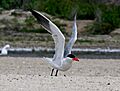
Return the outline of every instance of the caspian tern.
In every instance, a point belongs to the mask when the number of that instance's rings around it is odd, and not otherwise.
[[[1,51],[0,55],[7,55],[8,54],[8,50],[6,49],[10,48],[10,45],[8,44],[4,46]]]
[[[74,21],[74,22],[72,34],[70,39],[66,47],[65,46],[65,51],[64,48],[65,42],[65,38],[64,36],[58,27],[53,23],[46,17],[42,14],[39,12],[35,10],[31,10],[32,15],[36,18],[43,28],[47,30],[52,36],[54,40],[55,44],[55,53],[53,58],[48,58],[44,57],[44,60],[48,62],[53,68],[51,74],[52,77],[54,69],[56,69],[56,73],[55,76],[57,76],[58,70],[63,71],[67,71],[72,65],[72,61],[79,61],[78,57],[77,59],[72,53],[71,55],[71,52],[73,45],[77,39],[77,31],[76,20],[76,16],[75,14]]]

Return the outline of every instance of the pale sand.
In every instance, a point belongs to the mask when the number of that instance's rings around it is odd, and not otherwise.
[[[25,57],[27,58],[19,57],[0,57],[0,91],[120,91],[120,59],[116,60],[110,59],[81,59],[81,61],[79,62],[74,62],[72,67],[69,71],[63,72],[59,72],[58,77],[52,76],[53,77],[50,76],[51,68],[46,62],[43,62],[41,58],[35,58]]]

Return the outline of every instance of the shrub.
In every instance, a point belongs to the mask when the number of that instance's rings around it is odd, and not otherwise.
[[[6,8],[4,9],[9,9],[13,7],[14,7],[15,3],[14,5],[15,0],[1,0],[0,3],[1,7]]]
[[[120,27],[120,12],[119,14],[120,10],[120,6],[113,6],[115,5],[111,6],[111,5],[107,7],[103,12],[102,16],[102,20],[103,22],[111,24],[113,27],[113,28],[117,27],[115,28]]]
[[[94,8],[95,6],[88,3],[83,3],[85,4],[79,4],[79,6],[77,7],[79,7],[77,11],[77,18],[82,19],[94,19],[95,17],[94,12]]]
[[[42,0],[38,1],[38,0],[35,2],[35,6],[33,8],[37,9],[37,10],[46,12],[57,17],[63,18],[66,19],[72,19],[71,16],[72,18],[75,12],[79,13],[77,14],[78,18],[83,19],[94,19],[94,5],[92,5],[88,3],[86,3],[81,0],[80,1],[78,0],[73,0],[75,1],[69,0],[48,0],[44,1]]]
[[[28,27],[33,27],[34,23],[36,22],[33,16],[30,16],[26,18],[25,22]]]
[[[97,8],[96,16],[96,19],[94,23],[88,26],[87,27],[87,31],[88,29],[87,33],[88,32],[91,34],[108,34],[114,30],[115,28],[119,28],[120,26],[120,13],[119,15],[120,10],[120,6],[110,5],[102,7],[101,6],[98,10]]]
[[[113,29],[112,25],[108,23],[100,23],[94,22],[94,23],[86,27],[87,29],[86,34],[95,34],[93,35],[100,34],[109,34]]]

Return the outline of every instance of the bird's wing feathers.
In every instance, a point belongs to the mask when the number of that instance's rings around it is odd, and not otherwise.
[[[35,19],[36,17],[38,21],[43,27],[44,28],[50,33],[51,33],[55,43],[55,54],[53,58],[54,63],[58,65],[61,65],[61,61],[63,58],[64,50],[65,38],[63,34],[61,32],[58,27],[47,18],[39,12],[35,10],[31,10],[32,13],[35,17]]]
[[[75,14],[73,27],[72,32],[71,38],[70,39],[65,48],[64,53],[64,57],[67,57],[68,54],[71,54],[71,51],[74,44],[77,39],[77,31],[76,18],[76,14]]]
[[[35,18],[36,18],[43,28],[45,28],[50,34],[51,32],[51,30],[49,24],[50,20],[43,15],[39,12],[35,10],[31,10],[32,14],[32,16],[33,14]]]

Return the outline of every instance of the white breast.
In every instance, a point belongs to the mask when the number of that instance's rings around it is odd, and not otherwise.
[[[61,68],[62,71],[66,71],[66,70],[70,69],[70,68],[72,65],[72,59],[70,58],[65,58],[63,61],[63,62],[60,68]]]

